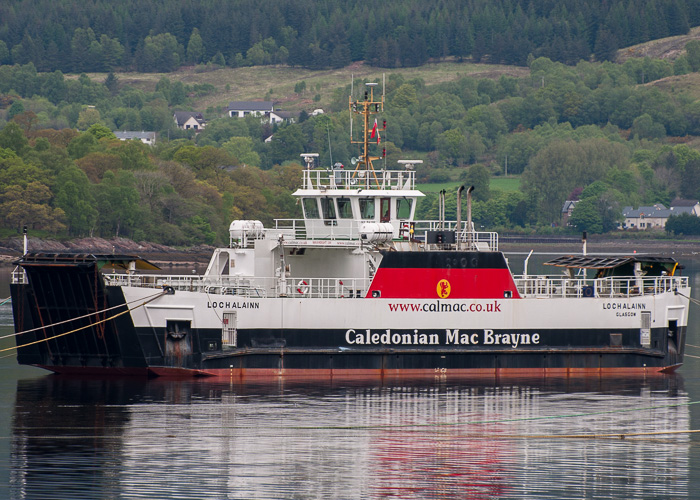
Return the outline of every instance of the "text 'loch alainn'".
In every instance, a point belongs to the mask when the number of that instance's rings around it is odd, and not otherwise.
[[[211,301],[207,303],[207,308],[210,309],[260,309],[260,304],[257,302],[226,301]]]

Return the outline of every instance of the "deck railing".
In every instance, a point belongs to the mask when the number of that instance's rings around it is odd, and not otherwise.
[[[461,224],[461,229],[457,232],[457,223],[453,221],[418,220],[420,221],[403,221],[399,232],[402,236],[397,240],[409,239],[409,228],[413,225],[413,238],[426,242],[428,231],[439,231],[456,232],[455,240],[461,241],[461,250],[498,251],[498,233],[494,232],[467,231],[466,221]],[[372,220],[353,221],[332,219],[334,220],[321,220],[325,227],[323,240],[338,241],[351,241],[360,242],[359,229],[363,224],[376,222]],[[274,229],[265,229],[259,238],[276,239],[281,235],[288,239],[300,240],[315,239],[313,234],[310,234],[303,219],[276,219]],[[249,246],[253,245],[253,240],[249,240]]]
[[[370,284],[369,279],[341,278],[312,278],[294,277],[281,281],[277,278],[259,278],[232,276],[211,277],[184,275],[120,274],[106,274],[105,278],[107,285],[152,288],[172,287],[176,291],[186,291],[216,295],[226,295],[250,298],[281,297],[314,298],[362,298],[367,296]],[[592,297],[615,298],[631,298],[671,291],[676,291],[689,287],[688,277],[622,278],[582,279],[574,279],[562,277],[530,276],[526,277],[515,277],[515,283],[521,298],[560,298],[583,299]]]
[[[226,295],[250,298],[281,297],[344,298],[360,298],[366,295],[370,280],[349,278],[291,278],[281,281],[277,278],[261,278],[234,276],[209,277],[205,276],[176,275],[130,274],[104,274],[107,285],[116,286],[128,286],[159,289],[170,287],[176,291],[185,291],[218,295]]]
[[[11,283],[16,284],[27,284],[28,282],[26,272],[20,266],[16,266],[13,270],[11,276]]]
[[[550,298],[554,297],[577,298],[603,297],[612,298],[626,298],[657,294],[668,291],[675,291],[688,287],[688,277],[668,276],[639,278],[635,277],[626,278],[621,277],[594,279],[584,279],[560,277],[554,278],[543,276],[531,276],[527,277],[515,277],[515,284],[522,298]]]
[[[390,190],[415,190],[415,171],[407,170],[374,170],[335,169],[331,170],[303,170],[303,189],[341,189],[356,188]]]

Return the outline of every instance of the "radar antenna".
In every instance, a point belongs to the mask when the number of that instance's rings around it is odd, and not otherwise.
[[[360,115],[362,122],[362,133],[361,138],[355,139],[352,134],[352,128],[350,140],[352,144],[361,144],[362,154],[356,159],[354,177],[359,171],[364,170],[373,174],[376,184],[379,184],[373,165],[373,161],[385,158],[385,151],[383,148],[380,156],[372,156],[370,152],[370,148],[376,141],[376,146],[379,147],[381,143],[381,139],[386,129],[386,120],[379,124],[375,118],[374,123],[370,123],[370,116],[383,112],[384,102],[384,96],[375,101],[374,88],[379,84],[372,82],[367,82],[364,94],[364,98],[353,101],[351,95],[349,101],[349,108],[351,115],[355,114]]]

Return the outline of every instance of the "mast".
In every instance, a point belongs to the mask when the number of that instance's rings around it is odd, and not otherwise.
[[[381,156],[372,156],[370,152],[370,147],[375,141],[378,147],[381,142],[381,134],[385,132],[386,124],[384,120],[381,125],[375,120],[371,123],[371,116],[383,112],[384,100],[383,94],[380,99],[375,100],[374,89],[378,84],[373,82],[365,83],[367,88],[364,93],[364,99],[360,99],[353,101],[351,95],[349,101],[349,106],[352,122],[352,114],[360,115],[362,120],[362,135],[361,140],[356,140],[351,133],[350,142],[353,144],[362,144],[362,153],[355,165],[355,171],[362,170],[372,171],[374,174],[373,161],[384,157],[383,151]]]

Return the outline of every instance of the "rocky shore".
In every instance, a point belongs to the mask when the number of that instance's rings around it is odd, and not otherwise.
[[[65,241],[49,239],[29,238],[28,247],[30,252],[81,253],[106,254],[136,254],[162,267],[206,265],[214,249],[212,246],[202,245],[186,248],[176,248],[149,242],[137,242],[124,238],[87,238]],[[642,238],[611,238],[596,237],[587,239],[587,253],[613,253],[617,254],[650,253],[678,256],[700,254],[700,240],[682,239],[677,240]],[[560,253],[581,253],[583,244],[580,239],[573,237],[515,237],[503,236],[499,243],[500,250],[507,252],[528,252],[533,249],[537,252]],[[0,240],[0,263],[10,264],[23,254],[23,241],[21,237]]]
[[[160,266],[187,266],[207,264],[215,247],[205,245],[201,245],[183,249],[149,242],[137,242],[124,238],[105,239],[101,238],[86,238],[67,241],[61,241],[49,239],[28,238],[28,251],[33,252],[67,253],[118,254],[136,254]],[[0,263],[11,263],[23,254],[23,238],[11,238],[0,242]]]
[[[666,255],[675,257],[687,255],[700,255],[700,240],[688,239],[681,239],[623,238],[597,237],[587,239],[587,254],[603,254],[607,253],[618,254],[632,254],[637,253]],[[499,243],[500,250],[506,252],[528,252],[533,249],[537,252],[547,252],[564,254],[569,253],[581,253],[583,246],[581,239],[562,238],[559,242],[534,242],[510,241],[506,238],[502,238]]]

